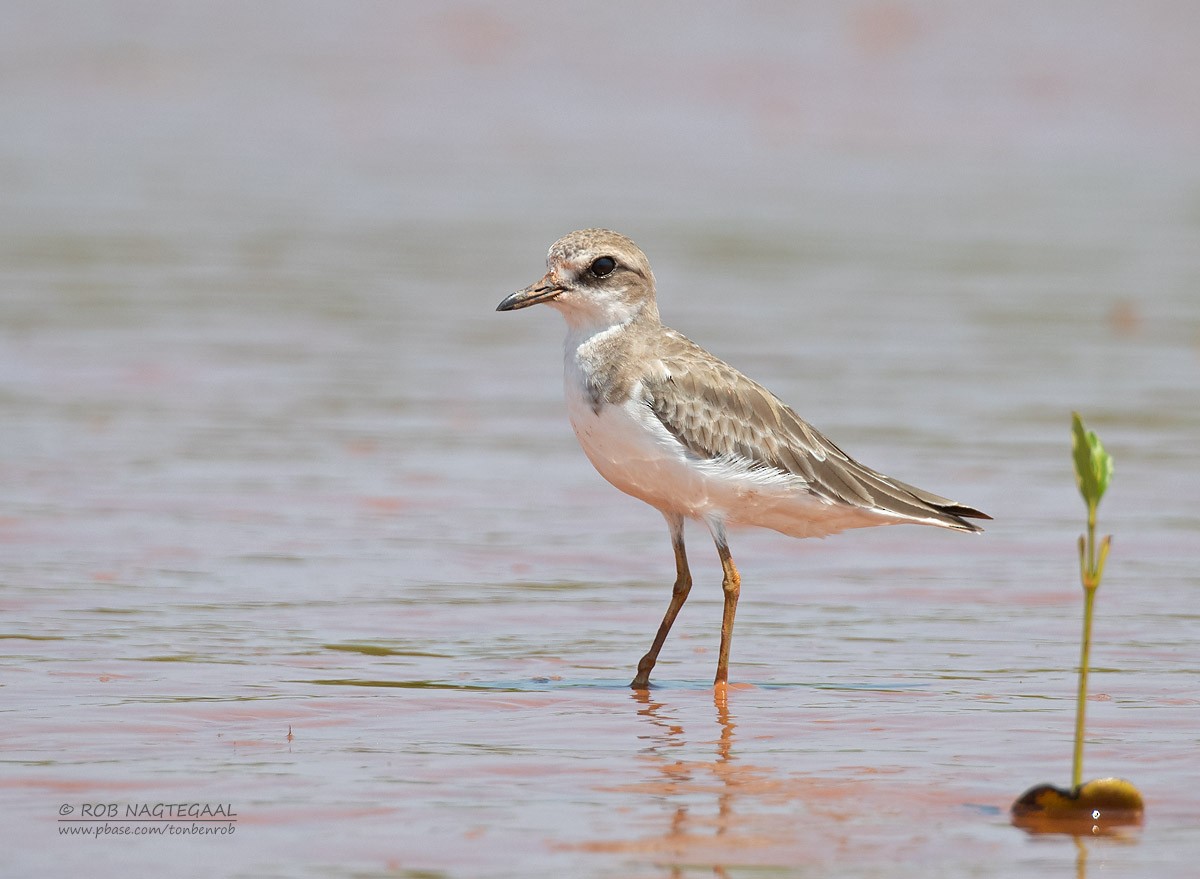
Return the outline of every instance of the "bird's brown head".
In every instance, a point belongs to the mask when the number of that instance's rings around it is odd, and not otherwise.
[[[570,233],[552,244],[547,257],[547,272],[539,281],[506,297],[497,307],[497,311],[510,311],[542,303],[549,304],[561,312],[571,326],[606,326],[625,323],[640,315],[649,313],[658,318],[654,298],[655,283],[648,259],[639,247],[628,237],[606,229],[587,229]]]

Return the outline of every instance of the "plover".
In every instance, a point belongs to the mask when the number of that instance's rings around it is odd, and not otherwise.
[[[730,645],[741,581],[728,546],[727,525],[761,526],[796,537],[821,537],[853,528],[906,523],[930,525],[967,532],[983,530],[965,519],[991,517],[971,507],[900,482],[858,463],[763,387],[660,321],[653,274],[647,257],[630,238],[610,230],[588,229],[570,233],[551,245],[543,278],[502,300],[496,310],[510,311],[545,302],[566,319],[565,390],[570,421],[584,452],[599,473],[614,486],[660,510],[669,526],[677,573],[669,606],[650,648],[639,663],[631,687],[644,690],[661,649],[692,585],[684,544],[684,521],[691,518],[705,523],[714,540],[723,571],[724,608],[715,685],[727,683]]]

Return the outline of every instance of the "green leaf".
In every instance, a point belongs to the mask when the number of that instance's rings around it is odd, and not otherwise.
[[[1107,489],[1113,473],[1113,464],[1111,456],[1105,451],[1099,439],[1095,433],[1086,429],[1078,413],[1072,413],[1072,450],[1077,484],[1084,499],[1090,507],[1098,506],[1100,500]]]

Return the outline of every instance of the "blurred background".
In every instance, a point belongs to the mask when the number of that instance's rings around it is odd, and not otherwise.
[[[664,320],[758,379],[866,464],[994,514],[987,536],[960,542],[930,529],[887,529],[801,544],[761,532],[735,538],[746,584],[735,659],[743,680],[795,682],[815,633],[825,633],[829,677],[944,671],[947,642],[998,692],[1052,691],[1069,713],[1077,602],[1073,543],[1083,512],[1069,472],[1069,411],[1079,408],[1117,460],[1100,527],[1117,535],[1096,633],[1138,677],[1139,707],[1168,705],[1182,661],[1194,670],[1200,408],[1200,9],[1191,2],[544,3],[98,2],[75,4],[7,0],[0,9],[0,604],[6,711],[37,722],[4,733],[24,785],[76,784],[103,797],[115,775],[204,777],[149,728],[136,747],[105,722],[207,701],[283,700],[278,726],[338,681],[396,700],[381,679],[527,688],[552,673],[622,684],[665,606],[672,556],[660,517],[602,483],[574,444],[561,402],[561,320],[549,308],[495,315],[497,301],[541,276],[548,245],[573,228],[609,225],[641,243],[654,264]],[[716,565],[697,530],[692,569],[707,580],[672,637],[715,639]],[[324,804],[360,783],[353,769],[308,758],[304,791]],[[1160,722],[1157,734],[1168,754],[1194,749],[1195,700]],[[667,680],[707,681],[712,658],[681,649],[662,667]],[[262,714],[172,717],[177,733],[242,724],[257,737]],[[566,791],[542,804],[585,836],[594,816]],[[436,854],[473,849],[415,821],[409,842]],[[462,741],[460,728],[381,731],[391,742]],[[82,722],[104,729],[76,759],[53,760]],[[870,653],[835,639],[840,630],[912,653]],[[238,771],[261,792],[265,778],[231,758],[212,778]],[[297,823],[280,818],[274,839],[288,852]]]
[[[538,276],[549,243],[574,227],[609,225],[638,239],[655,264],[664,319],[761,380],[870,463],[955,487],[938,460],[912,467],[920,452],[1033,477],[1044,462],[1060,483],[1067,412],[1078,407],[1119,433],[1152,424],[1197,430],[1200,302],[1200,62],[1194,50],[1200,15],[1189,2],[988,4],[878,2],[767,4],[744,8],[671,4],[261,3],[98,2],[80,6],[11,2],[0,13],[0,273],[0,411],[10,532],[29,558],[28,529],[52,506],[55,529],[77,524],[83,537],[156,504],[151,528],[196,515],[204,497],[228,490],[232,506],[309,498],[373,498],[372,514],[397,513],[434,481],[461,483],[462,502],[489,509],[504,492],[501,471],[532,479],[531,452],[558,457],[589,491],[596,484],[561,417],[557,315],[493,315],[494,301]],[[1010,502],[1019,512],[1037,488],[989,471],[968,500],[989,509]],[[1165,468],[1188,445],[1176,434],[1154,444]],[[398,534],[430,523],[394,515]],[[629,508],[605,486],[595,502]]]

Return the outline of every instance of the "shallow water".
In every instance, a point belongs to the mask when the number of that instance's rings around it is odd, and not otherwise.
[[[720,54],[708,29],[675,34],[669,13],[650,14],[615,84],[598,50],[585,49],[550,82],[534,50],[562,34],[571,14],[548,6],[537,22],[453,4],[437,15],[356,5],[335,19],[318,4],[247,13],[234,4],[218,26],[173,5],[104,4],[66,23],[30,3],[6,10],[0,222],[0,713],[0,835],[11,875],[462,876],[914,875],[1189,875],[1200,849],[1194,770],[1197,736],[1200,378],[1200,174],[1188,157],[1195,133],[1156,75],[1196,81],[1171,23],[1104,21],[1087,47],[1057,57],[1063,105],[1106,113],[1043,121],[1008,77],[1005,29],[978,53],[978,77],[999,96],[974,118],[941,78],[888,58],[905,20],[858,18],[826,47],[794,46],[774,71],[756,59],[774,30],[768,17],[730,25]],[[620,227],[650,252],[666,321],[757,377],[867,464],[992,513],[983,537],[899,527],[802,542],[760,531],[732,535],[743,584],[727,701],[712,694],[720,613],[719,567],[702,528],[689,531],[695,586],[645,695],[625,687],[668,601],[673,564],[662,518],[601,482],[575,445],[561,405],[561,320],[549,309],[496,315],[499,298],[539,277],[545,249],[559,234],[590,223]],[[1074,545],[1083,512],[1069,473],[1069,412],[1080,409],[1117,460],[1100,527],[1117,535],[1098,605],[1085,775],[1130,777],[1147,798],[1146,827],[1112,839],[1033,838],[1008,825],[1008,804],[1031,784],[1068,782],[1080,603]],[[213,837],[66,837],[63,820],[155,803],[226,804]],[[1121,28],[1147,38],[1129,62],[1158,91],[1122,97],[1077,81]],[[917,125],[922,100],[902,98],[894,119],[869,85],[895,63],[939,112]],[[912,52],[963,65],[941,42],[962,22],[945,10],[915,19]],[[792,106],[763,86],[802,70],[816,76],[838,107]],[[619,94],[650,144],[598,123],[591,108]],[[696,79],[648,68],[642,48],[668,45]],[[1068,11],[1042,14],[1046,34],[1072,20]],[[625,94],[640,71],[660,90]]]

